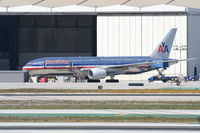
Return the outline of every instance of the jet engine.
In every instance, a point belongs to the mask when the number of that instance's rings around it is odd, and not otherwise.
[[[92,68],[88,73],[89,80],[90,79],[102,79],[106,77],[107,75],[107,73],[105,69],[99,68]]]

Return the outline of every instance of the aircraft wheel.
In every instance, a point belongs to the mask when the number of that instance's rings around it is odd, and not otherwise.
[[[129,83],[128,86],[144,86],[144,83]]]
[[[181,83],[179,82],[181,81],[177,81],[176,84],[178,86],[180,86]]]
[[[97,83],[98,82],[99,84],[100,80],[99,79],[93,80],[95,79],[88,79],[87,82],[90,83]]]
[[[119,80],[118,79],[114,80],[116,79],[110,79],[105,81],[107,82],[105,83],[119,83]]]

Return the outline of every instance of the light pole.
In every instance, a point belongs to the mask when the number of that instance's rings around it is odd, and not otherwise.
[[[179,60],[183,59],[181,57],[181,55],[182,51],[186,51],[187,49],[187,45],[174,45],[173,48],[174,51],[179,51]],[[182,73],[181,74],[182,71],[182,64],[180,60],[180,76]]]

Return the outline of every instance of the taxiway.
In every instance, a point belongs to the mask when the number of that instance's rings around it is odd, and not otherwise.
[[[0,123],[0,131],[2,132],[11,133],[15,132],[16,133],[21,132],[19,133],[32,132],[37,132],[44,133],[48,132],[53,133],[63,133],[67,131],[69,132],[76,133],[93,133],[91,132],[99,133],[103,133],[101,132],[108,133],[139,133],[144,133],[148,132],[159,133],[165,133],[171,131],[171,132],[180,133],[192,133],[198,133],[200,130],[200,125],[198,124],[187,124],[167,123],[160,124],[156,123]]]
[[[106,93],[100,94],[77,94],[29,94],[31,93],[25,94],[27,93],[22,94],[18,93],[19,94],[0,94],[0,99],[3,100],[42,100],[40,101],[49,100],[63,100],[82,101],[80,100],[90,101],[94,100],[101,101],[116,100],[123,101],[121,100],[128,101],[200,101],[200,94],[104,94]]]
[[[100,82],[102,83],[84,83],[86,82],[78,83],[0,83],[0,89],[15,89],[24,88],[47,89],[98,89],[99,86],[102,86],[102,89],[157,89],[166,88],[187,89],[200,89],[200,81],[190,82],[186,82],[188,83],[183,82],[182,81],[181,86],[176,86],[176,84],[174,83],[166,83],[158,82],[150,83],[146,81],[121,81],[118,83],[105,83],[105,81]],[[143,86],[129,86],[129,83],[142,83],[145,85]]]

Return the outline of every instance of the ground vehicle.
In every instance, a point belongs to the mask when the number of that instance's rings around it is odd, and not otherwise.
[[[148,79],[149,82],[160,81],[164,82],[164,83],[169,81],[173,82],[177,83],[175,84],[179,86],[181,82],[181,78],[177,76],[162,76],[158,75],[160,76],[153,76]]]
[[[148,81],[150,82],[157,81],[161,81],[165,82],[179,78],[176,76],[166,76],[160,77],[156,76],[153,76],[149,78]]]
[[[199,76],[198,75],[194,76],[196,75],[189,75],[191,76],[186,76],[184,77],[185,81],[195,81],[199,80]]]

